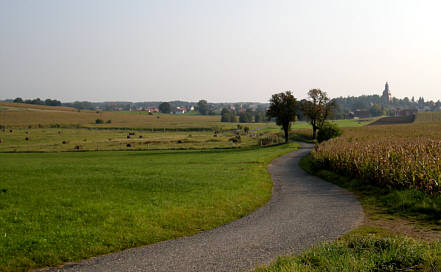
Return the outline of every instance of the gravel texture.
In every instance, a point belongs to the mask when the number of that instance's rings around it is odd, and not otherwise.
[[[279,256],[300,252],[322,241],[333,240],[362,223],[364,217],[361,206],[352,193],[308,174],[298,166],[299,159],[311,151],[312,145],[303,144],[302,148],[274,160],[269,167],[274,183],[272,198],[268,203],[251,214],[236,221],[196,235],[168,241],[93,258],[85,260],[77,264],[70,264],[58,269],[52,268],[51,271],[205,271],[240,271],[252,269],[275,260]]]

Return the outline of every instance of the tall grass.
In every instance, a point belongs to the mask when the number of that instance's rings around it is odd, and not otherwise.
[[[335,242],[325,243],[315,247],[298,256],[284,257],[267,267],[255,270],[259,272],[320,272],[324,271],[347,272],[357,271],[359,272],[386,271],[441,271],[441,242],[424,242],[401,236],[394,235],[378,228],[366,227],[362,227],[348,234],[341,239]]]

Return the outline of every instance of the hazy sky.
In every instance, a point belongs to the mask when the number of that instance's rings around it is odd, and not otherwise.
[[[211,102],[232,101],[267,101],[272,93],[279,91],[292,90],[296,97],[304,98],[308,89],[321,88],[332,97],[365,94],[381,94],[385,82],[389,81],[393,97],[423,96],[427,99],[441,99],[441,1],[413,0],[311,0],[305,1],[249,0],[130,0],[126,1],[100,0],[0,0],[0,99],[17,97],[30,98],[55,98],[63,101],[86,100],[97,101],[122,100],[129,101],[174,100],[178,99],[196,101],[203,98]]]

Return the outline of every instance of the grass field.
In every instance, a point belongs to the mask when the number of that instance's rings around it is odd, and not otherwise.
[[[46,128],[44,129],[17,129],[0,131],[0,152],[45,152],[74,151],[76,147],[83,151],[124,150],[147,150],[170,149],[198,149],[244,147],[257,146],[260,138],[271,133],[248,134],[241,130],[240,142],[232,143],[231,140],[237,136],[237,131],[224,131],[216,133],[212,131],[189,131],[191,132],[165,130],[154,132],[148,130],[140,131],[136,131],[116,129],[101,130],[95,129],[84,129]]]
[[[376,118],[367,118],[365,119],[358,119],[336,120],[331,120],[330,122],[337,124],[339,127],[344,128],[351,128],[364,126],[369,124],[376,120]],[[303,121],[297,121],[292,124],[291,129],[292,131],[298,130],[302,131],[311,130],[311,134],[312,132],[312,127],[309,122]],[[281,128],[273,123],[265,125],[258,131],[261,132],[278,132],[282,129]]]
[[[0,102],[0,111],[16,111],[31,110],[29,111],[36,110],[42,110],[63,111],[69,111],[67,112],[79,111],[76,109],[71,107],[55,106],[37,105],[20,103]]]
[[[418,113],[415,119],[415,122],[426,122],[441,121],[441,112],[421,112],[423,113]]]
[[[158,129],[187,130],[234,129],[238,125],[234,123],[224,123],[220,122],[220,116],[184,115],[160,114],[149,115],[145,112],[119,112],[97,111],[83,110],[79,111],[71,108],[59,107],[39,106],[23,104],[9,103],[0,103],[0,124],[9,128],[47,128],[54,127],[75,128],[79,127],[94,128],[109,128],[142,129]],[[255,129],[266,125],[264,123],[243,124]],[[96,124],[97,119],[103,120],[104,124]]]
[[[194,234],[242,217],[266,202],[271,196],[272,182],[266,168],[268,162],[280,155],[295,150],[294,144],[264,148],[193,151],[84,152],[0,154],[0,271],[19,271],[39,267],[56,265],[62,263],[182,236]]]

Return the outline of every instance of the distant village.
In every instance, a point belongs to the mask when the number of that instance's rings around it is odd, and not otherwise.
[[[177,101],[161,102],[99,102],[77,101],[69,103],[63,103],[60,101],[51,99],[41,100],[40,98],[23,100],[22,98],[13,99],[3,101],[8,102],[22,103],[53,106],[66,106],[76,108],[80,110],[127,111],[133,111],[144,112],[151,114],[162,112],[161,105],[167,104],[167,108],[166,113],[175,114],[192,114],[215,115],[223,115],[226,111],[233,116],[238,116],[245,114],[262,117],[261,113],[265,113],[269,105],[268,103],[247,102],[227,103],[211,103],[205,100],[201,100],[197,102]],[[339,97],[333,99],[337,106],[332,117],[334,119],[353,119],[373,117],[386,115],[400,117],[415,115],[419,112],[426,112],[441,111],[441,101],[426,101],[421,96],[416,100],[414,97],[410,98],[399,99],[392,96],[392,92],[387,81],[381,95],[364,95],[356,97]],[[299,111],[298,116],[299,120],[303,119],[302,111]],[[304,103],[306,100],[300,100],[299,104]]]

